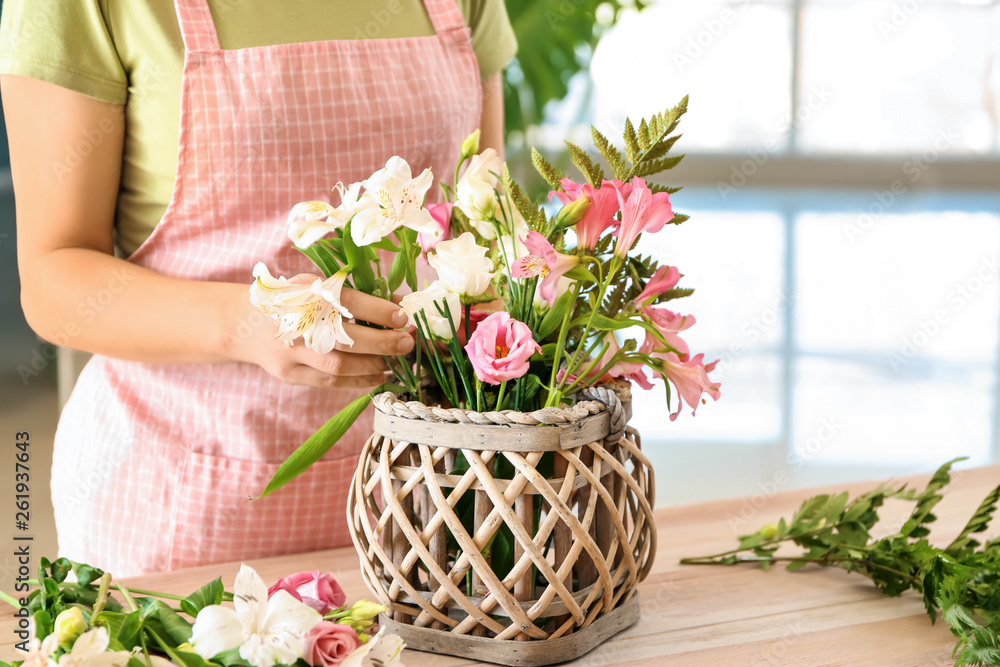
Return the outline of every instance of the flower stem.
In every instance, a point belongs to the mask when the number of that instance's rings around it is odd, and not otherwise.
[[[507,384],[507,381],[503,381],[501,384],[498,395],[497,403],[495,408],[498,412],[502,410],[503,401],[506,388]]]
[[[17,609],[21,608],[20,601],[11,596],[4,592],[0,591],[0,600]]]
[[[131,611],[137,611],[139,608],[137,604],[127,588],[119,582],[116,586],[122,594],[126,601]]]
[[[755,563],[800,562],[817,564],[823,566],[829,566],[841,563],[854,563],[863,565],[895,575],[912,583],[920,582],[920,579],[896,569],[876,563],[868,559],[862,559],[846,557],[824,558],[792,557],[779,557],[775,556],[767,557],[745,556],[737,558],[733,563],[726,563],[711,557],[681,558],[679,564],[702,565],[730,565],[740,563]]]
[[[101,576],[98,594],[92,609],[91,618],[97,616],[104,608],[106,604],[108,595],[108,591],[111,581],[111,574],[105,571]]]
[[[578,281],[574,287],[574,291],[573,296],[568,306],[561,325],[553,359],[553,363],[550,381],[550,390],[545,405],[546,408],[554,405],[558,391],[556,387],[556,380],[560,363],[560,359],[568,332],[569,325],[581,288]]]

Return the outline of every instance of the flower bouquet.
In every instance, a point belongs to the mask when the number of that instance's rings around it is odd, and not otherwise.
[[[186,597],[126,587],[101,570],[63,558],[52,561],[41,558],[38,580],[28,582],[37,587],[24,600],[2,597],[17,610],[20,642],[15,645],[25,658],[2,667],[273,667],[283,665],[299,667],[401,667],[402,639],[383,630],[369,637],[372,619],[386,608],[365,600],[347,606],[345,593],[331,574],[304,571],[278,580],[269,589],[254,569],[244,564],[235,579],[234,592],[226,592],[219,577]],[[114,588],[121,595],[122,603],[111,594]]]
[[[664,305],[694,291],[678,286],[682,273],[636,251],[641,238],[688,219],[673,212],[670,196],[678,190],[645,180],[676,165],[682,157],[667,155],[679,136],[672,134],[688,105],[685,101],[637,125],[625,122],[623,153],[595,128],[592,137],[611,174],[576,144],[566,144],[583,181],[574,182],[533,149],[532,163],[551,189],[547,205],[532,201],[491,147],[479,152],[478,130],[463,143],[452,181],[441,185],[444,202],[424,204],[435,177],[428,169],[416,176],[398,155],[364,182],[336,186],[340,203],[306,202],[292,209],[287,233],[325,276],[309,286],[274,277],[259,263],[250,292],[253,303],[279,321],[279,337],[292,344],[299,338],[318,353],[353,344],[344,325],[352,317],[339,298],[344,286],[400,303],[417,344],[410,355],[385,358],[393,380],[351,402],[281,465],[264,491],[265,495],[287,483],[326,453],[374,400],[374,433],[362,453],[347,507],[366,582],[388,609],[382,620],[412,646],[465,655],[475,649],[442,640],[545,640],[547,654],[530,657],[524,644],[509,654],[491,647],[491,659],[512,664],[542,664],[578,655],[638,617],[635,587],[647,573],[655,550],[652,471],[633,429],[627,428],[630,383],[649,389],[662,378],[671,417],[721,393],[709,376],[715,364],[692,352],[680,335],[696,322]]]

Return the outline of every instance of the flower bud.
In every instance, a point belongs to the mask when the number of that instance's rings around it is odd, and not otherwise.
[[[381,613],[386,611],[386,607],[377,603],[362,599],[355,603],[350,610],[350,618],[354,620],[369,620]]]
[[[779,535],[779,526],[775,523],[770,523],[761,528],[759,532],[762,537],[766,540],[772,540]]]
[[[79,636],[85,632],[87,628],[87,624],[82,612],[79,608],[74,606],[64,610],[56,617],[53,630],[57,637],[60,645],[67,647],[71,646]]]
[[[557,215],[555,223],[555,229],[560,229],[569,227],[575,225],[581,221],[591,204],[591,200],[587,196],[582,196],[564,206]]]
[[[476,154],[479,152],[479,149],[481,130],[477,129],[465,139],[461,145],[461,158],[463,161]]]

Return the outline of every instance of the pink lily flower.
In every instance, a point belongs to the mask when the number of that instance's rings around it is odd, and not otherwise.
[[[591,204],[581,219],[575,226],[578,246],[591,251],[595,248],[600,237],[607,229],[618,223],[615,217],[620,207],[617,192],[618,187],[631,192],[631,184],[624,184],[620,181],[604,181],[601,188],[595,188],[589,184],[578,184],[567,178],[560,181],[564,191],[550,191],[550,199],[554,196],[564,204],[568,204],[582,197],[586,197],[591,200]]]
[[[422,232],[418,234],[418,241],[424,253],[432,252],[436,247],[438,242],[452,240],[451,218],[453,203],[431,203],[424,206],[429,213],[440,231],[440,235],[436,238],[431,234],[424,233]]]
[[[692,415],[694,415],[703,393],[707,393],[713,400],[718,400],[721,395],[720,389],[721,383],[712,383],[707,374],[715,369],[718,359],[708,364],[703,363],[704,354],[699,354],[687,361],[682,362],[674,352],[659,352],[652,355],[663,361],[662,377],[674,385],[678,393],[678,410],[670,415],[671,422],[676,419],[685,403],[692,408]]]
[[[532,230],[522,239],[530,254],[517,259],[511,266],[511,276],[515,278],[527,278],[538,277],[542,278],[538,288],[539,294],[550,306],[554,305],[558,291],[559,278],[579,263],[579,257],[562,254],[557,252],[545,237],[536,231]]]
[[[674,216],[669,199],[669,194],[665,192],[653,193],[642,178],[635,177],[631,185],[631,191],[627,192],[623,187],[614,186],[622,213],[622,220],[615,233],[618,238],[614,253],[619,257],[625,257],[638,237],[645,232],[654,233],[660,231]]]
[[[677,267],[671,266],[661,266],[647,283],[643,290],[634,300],[638,307],[642,308],[646,302],[675,287],[679,282],[681,275]]]
[[[696,322],[695,317],[691,315],[682,316],[665,308],[648,307],[640,311],[656,328],[660,332],[667,344],[674,348],[682,361],[687,360],[690,355],[689,348],[686,342],[680,338],[679,333],[692,327]],[[641,349],[648,354],[659,348],[663,349],[661,343],[649,331]]]

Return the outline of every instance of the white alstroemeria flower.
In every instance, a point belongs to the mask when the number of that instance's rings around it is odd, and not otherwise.
[[[406,667],[402,661],[402,651],[406,643],[397,635],[385,635],[382,628],[374,637],[351,653],[340,663],[340,667]]]
[[[293,207],[288,219],[288,236],[296,247],[305,249],[323,237],[336,231],[343,229],[356,213],[363,208],[374,204],[360,197],[361,182],[346,187],[340,182],[333,189],[340,194],[341,203],[337,208],[323,201],[302,202]]]
[[[291,664],[303,657],[307,646],[306,635],[322,618],[318,612],[293,597],[286,590],[277,590],[269,599],[267,587],[256,571],[243,564],[235,580],[234,609],[217,605],[206,606],[198,613],[192,631],[191,644],[197,653],[207,660],[238,646],[241,657],[255,667],[272,667],[276,664]]]
[[[405,226],[418,232],[438,238],[440,229],[423,205],[426,193],[433,183],[433,173],[427,168],[416,178],[412,178],[410,166],[401,157],[395,156],[388,160],[385,167],[363,182],[365,190],[359,201],[361,208],[354,216],[351,229],[354,242],[359,246],[370,245],[389,235],[400,227]]]
[[[465,232],[455,240],[439,242],[433,254],[428,255],[428,262],[437,271],[443,287],[458,294],[474,297],[482,295],[489,287],[494,275],[492,272],[493,262],[486,256],[488,249],[477,244],[473,233]]]
[[[53,633],[40,640],[35,636],[34,621],[33,618],[29,620],[30,639],[28,644],[29,650],[25,652],[18,649],[17,653],[23,657],[23,662],[22,667],[57,667],[57,663],[51,656],[58,648],[58,639],[57,635]]]
[[[104,627],[98,627],[82,634],[75,640],[70,651],[61,656],[58,662],[59,667],[125,667],[129,661],[132,655],[130,651],[107,651],[110,641],[108,630]]]
[[[458,294],[444,288],[440,280],[436,280],[422,290],[404,296],[399,305],[408,314],[408,324],[416,327],[416,314],[423,310],[420,320],[422,325],[425,317],[429,326],[431,334],[443,340],[450,340],[452,336],[452,330],[447,317],[441,315],[435,303],[441,304],[451,314],[452,322],[456,329],[460,326],[461,312],[461,303]]]
[[[344,329],[344,320],[354,317],[341,302],[341,291],[350,272],[346,267],[324,281],[318,279],[311,284],[292,283],[283,277],[274,278],[262,262],[258,262],[253,271],[255,281],[250,288],[250,300],[255,307],[278,320],[279,324],[277,337],[289,344],[301,336],[308,348],[322,354],[331,352],[338,342],[353,347],[353,341]]]
[[[496,151],[492,148],[487,148],[481,153],[472,157],[468,166],[458,183],[456,194],[456,203],[468,218],[470,223],[484,239],[495,239],[495,232],[491,220],[495,213],[496,199],[496,190],[499,180],[497,175],[501,173],[503,163]]]

